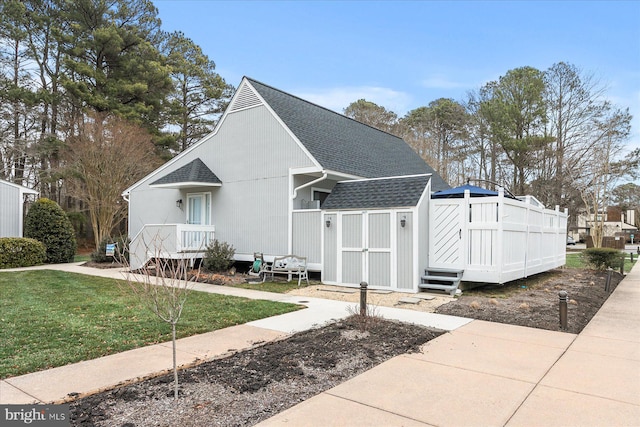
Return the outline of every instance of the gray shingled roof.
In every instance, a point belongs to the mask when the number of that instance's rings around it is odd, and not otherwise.
[[[418,176],[401,177],[366,180],[344,181],[337,184],[322,205],[321,209],[364,209],[410,207],[416,206],[431,177],[422,175]]]
[[[150,184],[151,186],[184,183],[200,183],[208,185],[215,184],[222,184],[219,178],[198,158],[174,171],[164,176]]]
[[[326,169],[368,178],[422,174],[432,174],[432,190],[437,191],[450,188],[435,171],[418,156],[405,141],[400,138],[369,126],[249,78],[246,78],[251,84],[318,162]]]

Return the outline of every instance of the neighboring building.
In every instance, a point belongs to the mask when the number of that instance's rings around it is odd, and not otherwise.
[[[356,285],[365,279],[372,287],[416,292],[435,250],[443,246],[439,236],[438,245],[430,236],[443,230],[432,231],[431,194],[451,187],[401,139],[249,78],[243,78],[227,109],[212,133],[178,156],[126,190],[123,195],[129,202],[129,234],[131,238],[131,263],[133,268],[141,267],[150,257],[200,258],[205,245],[214,238],[234,245],[237,260],[252,261],[255,253],[262,253],[268,263],[278,256],[293,254],[306,257],[310,270],[322,272],[322,280],[328,283]],[[469,265],[465,244],[473,244],[463,233],[465,216],[462,199],[446,203],[458,206],[457,216],[443,208],[441,221],[451,224],[444,231],[448,239],[455,239],[456,256],[446,250],[438,255],[439,265],[485,272],[503,267],[490,243],[498,244],[499,225],[490,224],[476,235],[473,245],[494,255],[474,254],[474,266]],[[564,220],[550,221],[559,227],[552,244],[543,240],[530,246],[554,246],[552,266],[564,263],[566,216],[558,211],[549,211],[553,217],[564,216]],[[536,268],[527,269],[526,255],[529,245],[511,236],[523,246],[515,251],[504,249],[519,278],[532,273]],[[481,208],[483,212],[495,211],[489,222],[499,219],[498,212],[514,203],[527,211],[536,208],[542,221],[544,208],[525,201],[500,202],[504,197],[495,193],[492,207]],[[506,276],[496,275],[493,279],[499,282]],[[514,211],[511,217],[524,221]]]
[[[38,192],[29,188],[6,181],[0,179],[0,237],[23,237],[23,223],[25,211],[26,198],[30,195],[37,195]]]
[[[569,234],[577,241],[584,241],[586,237],[592,234],[591,230],[597,223],[601,223],[603,228],[603,237],[621,238],[627,242],[639,242],[638,229],[635,225],[635,210],[622,211],[616,207],[609,207],[606,212],[602,212],[597,214],[587,215],[582,213],[577,216],[575,225],[569,227]]]

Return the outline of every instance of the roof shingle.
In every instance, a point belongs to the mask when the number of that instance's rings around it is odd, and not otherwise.
[[[209,185],[214,184],[222,184],[221,180],[204,164],[200,158],[196,158],[196,159],[164,176],[150,184],[151,186],[158,185],[162,185],[182,183],[200,183]]]
[[[436,191],[450,188],[435,171],[418,156],[405,141],[400,138],[369,126],[249,78],[250,83],[312,155],[325,169],[368,178],[423,174],[432,174],[432,190]]]
[[[322,209],[376,209],[408,207],[416,206],[425,189],[431,177],[427,175],[399,177],[365,180],[343,181],[338,183],[321,206]]]

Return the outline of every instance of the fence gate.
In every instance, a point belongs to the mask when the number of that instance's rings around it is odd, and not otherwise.
[[[465,200],[463,199],[431,199],[431,206],[429,226],[430,231],[429,236],[429,266],[435,268],[439,268],[464,269],[466,264],[465,243],[466,238],[465,233]]]

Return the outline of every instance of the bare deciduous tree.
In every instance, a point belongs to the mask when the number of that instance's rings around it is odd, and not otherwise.
[[[592,143],[584,152],[585,162],[584,167],[580,169],[569,167],[573,186],[578,189],[585,206],[587,217],[591,224],[590,233],[592,237],[594,247],[601,247],[604,235],[605,212],[608,206],[612,191],[619,179],[629,174],[624,161],[617,161],[626,141],[630,133],[630,123],[631,117],[628,111],[614,110],[609,115],[598,122],[597,127],[599,134],[594,136]]]
[[[103,113],[92,113],[79,127],[76,133],[68,138],[65,153],[68,163],[66,170],[69,191],[72,196],[85,203],[88,209],[96,246],[104,237],[108,236],[116,225],[127,216],[127,206],[121,195],[124,190],[158,166],[159,162],[155,154],[151,136],[147,131],[116,116],[110,116]]]
[[[127,283],[130,289],[138,298],[141,303],[155,314],[160,320],[169,324],[172,330],[172,344],[174,387],[174,398],[178,398],[179,388],[176,351],[177,351],[176,331],[189,295],[192,290],[193,282],[189,281],[189,260],[183,259],[172,259],[164,258],[165,252],[163,242],[160,236],[155,236],[150,243],[143,242],[148,251],[154,254],[150,261],[141,268],[138,274],[133,274],[128,268]],[[196,281],[199,274],[199,268],[196,272]]]

